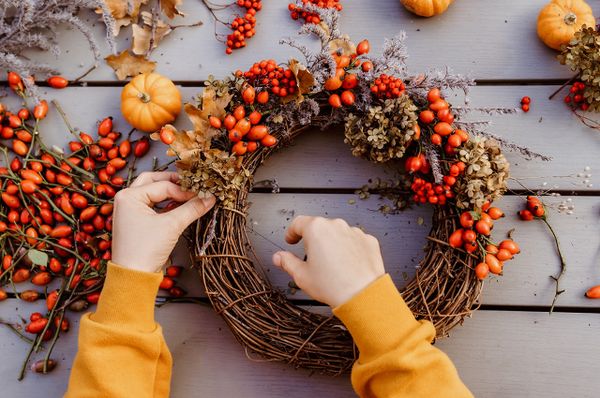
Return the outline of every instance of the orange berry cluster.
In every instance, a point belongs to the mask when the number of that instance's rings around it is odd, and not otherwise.
[[[280,97],[285,97],[292,94],[295,94],[298,89],[296,79],[293,73],[290,69],[286,69],[276,64],[275,60],[271,59],[261,61],[253,64],[251,68],[245,72],[238,70],[235,74],[240,77],[243,76],[249,83],[255,87],[261,87]],[[268,101],[268,92],[264,90],[257,94],[257,102],[263,104]]]
[[[584,111],[586,111],[589,109],[589,105],[584,98],[583,93],[586,87],[584,82],[579,81],[574,83],[571,87],[568,95],[564,98],[564,102],[570,105],[573,109],[579,108]]]
[[[419,121],[426,125],[433,125],[433,132],[430,137],[431,143],[437,146],[444,146],[445,155],[451,156],[455,154],[457,148],[467,141],[469,137],[468,133],[460,129],[456,129],[451,125],[454,121],[454,116],[450,110],[448,102],[442,98],[439,89],[435,88],[430,90],[427,96],[428,103],[428,107],[419,113]]]
[[[233,143],[231,150],[235,155],[242,156],[247,153],[255,152],[260,146],[271,147],[277,144],[277,138],[270,134],[267,126],[263,124],[259,124],[262,118],[262,114],[256,110],[252,110],[247,116],[245,105],[240,103],[231,113],[226,114],[222,120],[214,116],[209,116],[209,122],[213,128],[220,129],[224,127],[227,131],[229,140]],[[242,91],[242,98],[245,104],[249,105],[253,105],[257,98],[255,89],[251,86],[247,86]]]
[[[287,6],[290,12],[291,18],[295,20],[302,19],[307,23],[319,24],[321,21],[319,15],[316,13],[305,11],[302,7],[292,3]],[[340,0],[302,0],[303,7],[308,4],[313,4],[320,8],[334,8],[338,11],[341,11],[343,8],[339,1]]]
[[[262,4],[261,0],[237,0],[237,4],[239,7],[246,8],[246,14],[242,17],[238,17],[233,20],[230,25],[233,32],[227,36],[226,47],[226,54],[231,54],[234,49],[242,48],[246,46],[246,40],[254,36],[255,34],[256,19],[255,17],[256,13],[262,9]]]
[[[382,74],[374,80],[371,86],[370,90],[376,97],[388,99],[400,97],[405,91],[405,85],[401,79],[393,76],[389,76],[385,74]]]
[[[355,53],[350,55],[339,54],[334,51],[332,56],[336,63],[336,70],[335,75],[329,78],[325,82],[324,87],[326,91],[332,92],[329,96],[328,103],[334,108],[339,108],[344,105],[348,106],[353,105],[356,100],[356,96],[352,90],[358,85],[359,81],[357,75],[348,71],[358,67],[362,65],[363,70],[367,71],[373,67],[370,61],[361,62],[357,57],[368,53],[370,49],[370,45],[368,40],[363,40],[357,45]],[[365,65],[369,66],[365,69]],[[335,91],[342,90],[339,92]]]
[[[481,248],[484,260],[476,266],[475,271],[478,279],[483,280],[491,273],[498,275],[502,274],[504,262],[512,259],[514,255],[520,252],[518,245],[510,239],[502,241],[499,245],[489,243],[489,237],[493,228],[494,221],[504,217],[503,211],[487,202],[482,208],[482,212],[466,211],[460,214],[460,220],[461,227],[454,231],[450,236],[448,242],[451,247],[463,249],[469,253],[473,253],[479,248]]]
[[[521,220],[526,221],[530,221],[536,218],[541,218],[545,216],[545,209],[543,204],[540,199],[534,196],[527,196],[527,208],[519,211],[518,214]]]

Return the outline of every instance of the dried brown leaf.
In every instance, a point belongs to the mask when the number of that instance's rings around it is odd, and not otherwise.
[[[128,50],[125,50],[118,55],[110,55],[105,58],[108,65],[114,70],[116,75],[119,80],[123,80],[128,77],[134,76],[141,73],[146,73],[154,71],[156,63],[148,60],[143,56],[130,54]]]
[[[311,72],[305,66],[295,59],[291,59],[288,64],[289,67],[295,77],[298,89],[295,93],[287,96],[282,99],[282,103],[287,103],[295,100],[298,102],[302,102],[304,99],[303,94],[310,92],[315,83],[315,80]]]
[[[182,0],[160,0],[160,5],[163,12],[166,16],[170,19],[174,18],[176,15],[183,16],[185,15],[176,7],[179,5],[184,1]]]
[[[132,38],[133,36],[132,49],[133,53],[138,55],[147,54],[152,50],[156,48],[162,39],[172,31],[172,28],[157,16],[153,17],[151,13],[145,11],[141,13],[142,17],[143,25],[134,24],[132,27]]]
[[[345,55],[350,56],[356,53],[356,46],[346,35],[337,39],[330,41],[329,46],[331,53],[337,53],[337,55]]]

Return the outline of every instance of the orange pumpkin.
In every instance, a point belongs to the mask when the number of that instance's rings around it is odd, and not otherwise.
[[[568,44],[573,37],[575,33],[581,29],[583,25],[593,28],[596,24],[591,7],[584,0],[553,0],[540,11],[537,23],[537,31],[540,38],[546,45],[556,50],[560,50],[562,45]]]
[[[175,120],[181,109],[181,96],[179,91],[172,81],[165,77],[156,73],[145,73],[137,76],[130,81],[123,89],[121,95],[121,111],[126,120],[134,127],[139,130],[146,132],[153,132],[159,130],[162,126]]]
[[[425,17],[429,17],[440,14],[446,11],[446,10],[453,1],[454,0],[401,0],[401,2],[404,6],[406,8],[413,13]]]

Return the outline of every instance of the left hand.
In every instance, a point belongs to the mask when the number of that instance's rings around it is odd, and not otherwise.
[[[216,202],[214,196],[200,200],[196,193],[183,191],[176,183],[180,177],[175,172],[145,172],[140,174],[130,187],[118,192],[114,201],[113,222],[112,261],[122,267],[149,272],[157,272],[163,267],[182,233],[190,224],[208,212]],[[184,203],[172,210],[162,213],[157,213],[153,208],[155,204],[166,200],[171,200]]]

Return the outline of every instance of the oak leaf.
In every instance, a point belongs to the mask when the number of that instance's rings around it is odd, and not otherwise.
[[[128,50],[125,50],[118,55],[110,55],[105,58],[108,65],[114,70],[116,75],[119,80],[123,80],[128,77],[143,73],[148,73],[154,71],[157,62],[149,61],[143,56],[130,54]]]
[[[156,48],[161,40],[172,31],[171,26],[167,24],[157,16],[153,16],[150,12],[145,11],[141,13],[143,25],[136,24],[132,25],[132,35],[133,39],[132,48],[133,53],[138,55],[147,54]]]
[[[185,15],[176,7],[179,5],[184,1],[182,0],[160,0],[160,5],[163,12],[166,16],[170,19],[174,18],[176,15],[183,16]]]

